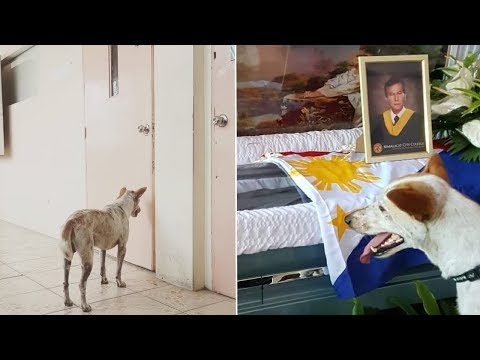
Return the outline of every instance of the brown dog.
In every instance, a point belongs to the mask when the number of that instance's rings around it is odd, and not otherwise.
[[[136,217],[141,210],[139,206],[139,199],[148,188],[144,187],[136,191],[127,190],[124,186],[120,191],[119,195],[113,203],[105,206],[103,210],[87,209],[74,212],[67,220],[63,227],[61,248],[64,255],[64,285],[65,305],[70,306],[74,305],[69,296],[69,285],[68,280],[71,263],[74,253],[77,251],[81,259],[82,269],[82,274],[79,286],[81,294],[81,307],[84,312],[91,312],[91,306],[86,303],[86,283],[92,269],[93,263],[94,246],[101,249],[101,284],[107,284],[105,265],[106,251],[118,245],[117,266],[116,280],[118,288],[127,286],[121,279],[121,270],[126,251],[126,245],[129,233],[129,215]]]

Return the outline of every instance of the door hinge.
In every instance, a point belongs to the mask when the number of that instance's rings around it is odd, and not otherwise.
[[[154,172],[155,168],[155,162],[156,161],[152,160],[152,172]]]
[[[87,130],[85,126],[84,128],[84,136],[85,140],[87,136]]]

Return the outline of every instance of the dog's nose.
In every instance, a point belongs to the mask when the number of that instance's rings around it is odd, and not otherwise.
[[[351,215],[346,215],[348,216],[345,216],[344,220],[347,225],[350,225],[351,219]]]

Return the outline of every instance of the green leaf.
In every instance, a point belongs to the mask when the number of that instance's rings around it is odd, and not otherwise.
[[[463,66],[466,68],[468,68],[475,62],[477,55],[475,53],[471,53],[471,51],[465,58],[463,62]]]
[[[459,132],[455,131],[450,135],[450,139],[448,139],[445,143],[449,148],[448,147],[448,152],[452,154],[455,154],[460,152],[464,150],[468,147],[472,145],[468,139]]]
[[[432,129],[433,138],[437,138],[438,137],[441,139],[446,139],[449,137],[452,132],[452,130],[444,129],[436,129],[434,130]]]
[[[438,67],[433,70],[434,71],[444,70],[454,72],[459,72],[459,68],[458,67],[454,67],[450,66],[451,67]]]
[[[433,70],[434,71],[440,71],[447,75],[448,77],[452,77],[458,73],[459,72],[459,68],[457,67],[440,67]]]
[[[434,86],[432,86],[432,89],[442,94],[449,95],[451,94],[446,90],[442,88]]]
[[[434,87],[440,87],[444,86],[444,81],[443,81],[439,79],[433,79],[431,83],[431,86]]]
[[[364,307],[361,305],[357,298],[354,298],[353,300],[354,306],[352,310],[352,315],[364,315],[365,313]]]
[[[451,299],[442,299],[444,300],[439,300],[439,304],[443,314],[446,315],[459,315],[458,311],[454,303],[453,304]]]
[[[424,306],[425,312],[429,315],[441,315],[439,307],[437,302],[434,296],[430,291],[426,285],[420,280],[415,281],[418,296],[419,296],[423,303],[423,308]]]
[[[460,159],[467,162],[480,162],[480,149],[472,145],[462,134],[456,131],[451,134],[449,139],[445,143],[445,145],[449,146],[448,151],[449,153],[453,154],[461,152]]]
[[[471,145],[468,139],[460,133],[458,131],[454,131],[450,136],[450,137],[445,143],[445,145],[449,146],[448,151],[449,153],[454,154],[460,152],[465,149],[469,146]]]
[[[455,88],[455,90],[458,90],[466,94],[471,96],[471,97],[475,99],[480,100],[480,94],[472,90],[468,89],[459,88]]]
[[[476,100],[478,101],[473,102],[471,106],[466,110],[464,112],[462,115],[462,116],[473,113],[476,109],[480,107],[480,100]]]
[[[399,307],[408,315],[418,315],[418,314],[412,306],[411,304],[410,304],[405,300],[399,297],[395,296],[391,296],[387,298],[387,301],[391,304]]]
[[[465,148],[461,154],[460,159],[467,162],[480,162],[480,148],[478,148],[470,144],[469,146]]]
[[[450,78],[453,78],[456,74],[456,72],[453,72],[449,70],[443,69],[442,72]]]
[[[447,54],[449,55],[446,55],[447,60],[449,58],[455,61],[455,62],[458,66],[462,66],[461,63],[462,65],[461,61],[460,61],[455,57],[453,55]]]
[[[438,134],[447,135],[448,142],[445,144],[451,146],[452,142],[455,143],[461,142],[454,149],[450,149],[451,152],[456,149],[459,145],[464,144],[463,148],[459,149],[459,151],[464,150],[462,149],[469,145],[469,141],[461,135],[459,135],[463,137],[456,140],[455,136],[457,132],[457,128],[470,121],[479,117],[479,113],[473,113],[462,115],[462,114],[467,108],[463,106],[454,110],[447,114],[438,116],[438,117],[432,120],[432,133],[436,135]],[[452,133],[454,138],[452,140]]]

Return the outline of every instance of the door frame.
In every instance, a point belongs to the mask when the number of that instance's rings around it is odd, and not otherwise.
[[[209,187],[211,188],[211,197],[208,201],[211,205],[210,218],[211,230],[210,234],[212,261],[211,267],[212,271],[212,290],[236,299],[236,163],[236,45],[212,45],[211,50],[211,60],[212,67],[211,78],[211,100],[209,106],[211,110],[211,115],[207,120],[210,131],[211,162],[209,171],[211,175]],[[213,125],[213,115],[227,114],[228,122],[225,127]]]
[[[214,290],[212,227],[212,180],[212,71],[213,61],[211,45],[154,45],[154,107],[155,129],[155,233],[157,277],[177,286],[193,290],[207,289]],[[184,190],[187,194],[174,199],[171,194],[178,194]],[[181,213],[182,223],[174,223]],[[232,161],[235,161],[236,154],[232,154]],[[177,165],[180,158],[182,166]],[[234,115],[230,121],[235,122]],[[176,168],[175,172],[168,170]]]
[[[204,99],[203,119],[199,113],[199,116],[203,121],[205,129],[205,144],[204,148],[205,158],[205,197],[204,212],[205,216],[204,220],[205,224],[204,235],[204,255],[205,287],[211,291],[213,288],[213,283],[212,242],[212,155],[212,127],[211,123],[212,115],[212,74],[213,66],[212,45],[201,46],[203,53],[203,87],[198,91],[203,91]]]
[[[205,170],[203,177],[205,182],[202,188],[197,187],[197,191],[204,191],[203,205],[199,201],[197,210],[203,211],[202,219],[204,223],[204,229],[198,228],[197,234],[203,233],[204,267],[204,285],[207,289],[215,291],[214,286],[214,262],[213,255],[214,251],[213,234],[213,221],[216,221],[212,216],[213,211],[212,207],[214,186],[213,175],[213,165],[212,161],[213,151],[213,132],[214,126],[212,125],[213,117],[213,82],[214,60],[213,51],[215,50],[213,45],[204,45],[200,46],[195,46],[196,51],[194,55],[197,63],[194,80],[195,86],[194,94],[197,100],[195,103],[195,126],[204,130],[203,144],[199,140],[195,152],[202,152],[204,156],[203,163]],[[231,155],[236,164],[236,153]],[[237,118],[232,118],[230,122],[235,122]],[[236,268],[236,260],[234,265]]]

